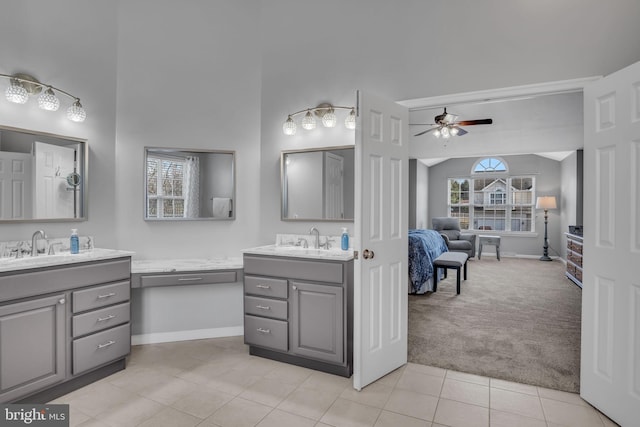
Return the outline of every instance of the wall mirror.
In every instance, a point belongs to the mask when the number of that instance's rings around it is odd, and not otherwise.
[[[299,151],[282,151],[281,156],[281,216],[283,220],[326,221],[353,221],[354,215],[354,149],[352,145],[347,147],[332,147]]]
[[[235,220],[235,151],[230,151],[145,147],[144,168],[145,220]]]
[[[87,162],[87,145],[85,140],[22,129],[0,126],[0,222],[45,222],[86,220]]]

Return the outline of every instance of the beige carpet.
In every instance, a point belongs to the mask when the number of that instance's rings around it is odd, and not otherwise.
[[[438,284],[438,292],[421,295],[409,295],[409,361],[412,362],[571,392],[579,392],[581,308],[581,289],[564,277],[564,264],[559,261],[543,262],[532,259],[504,258],[500,261],[488,254],[481,260],[473,259],[468,262],[469,278],[463,282],[460,296],[455,293],[455,270],[449,270],[448,278]]]

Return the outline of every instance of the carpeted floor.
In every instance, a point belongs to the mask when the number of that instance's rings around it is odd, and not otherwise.
[[[500,261],[488,254],[482,260],[472,259],[468,265],[469,276],[467,281],[463,281],[460,296],[455,293],[455,270],[450,270],[447,279],[438,283],[438,292],[421,295],[409,295],[409,361],[417,363],[571,392],[579,392],[581,309],[581,289],[564,277],[564,263],[559,261],[543,262],[533,259],[504,258]]]

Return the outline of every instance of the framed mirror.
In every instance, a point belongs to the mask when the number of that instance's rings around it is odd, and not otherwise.
[[[145,147],[144,164],[144,219],[156,221],[177,220],[235,220],[235,151]]]
[[[22,129],[0,126],[0,222],[57,222],[86,220],[87,162],[87,147],[86,140]]]
[[[281,219],[289,221],[353,221],[354,215],[354,146],[343,146],[295,151],[282,151],[281,156]]]

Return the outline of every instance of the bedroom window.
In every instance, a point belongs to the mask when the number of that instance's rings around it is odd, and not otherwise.
[[[147,167],[146,182],[148,198],[147,205],[147,216],[153,218],[175,218],[184,216],[184,205],[185,205],[183,188],[184,182],[184,159],[179,159],[156,156],[147,158]]]
[[[503,160],[495,158],[486,158],[478,161],[472,168],[472,177],[468,178],[464,177],[452,178],[448,179],[448,200],[449,216],[459,218],[461,228],[471,230],[485,230],[523,232],[535,232],[533,219],[534,211],[535,189],[535,178],[531,176],[509,176],[507,165]]]

